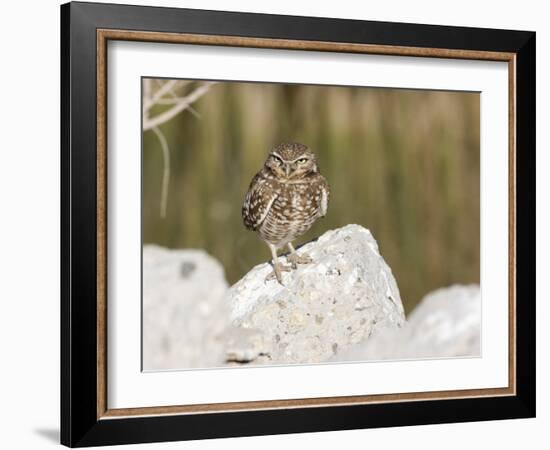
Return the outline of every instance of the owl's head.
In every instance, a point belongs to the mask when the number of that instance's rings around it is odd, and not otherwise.
[[[277,178],[285,180],[294,180],[302,178],[310,174],[318,172],[318,168],[315,154],[305,145],[298,143],[283,143],[273,148],[269,154],[264,166],[273,173]]]

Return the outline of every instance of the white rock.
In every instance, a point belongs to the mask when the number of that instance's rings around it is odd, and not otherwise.
[[[223,335],[229,323],[229,313],[224,300],[228,288],[223,268],[219,262],[202,250],[170,250],[147,244],[143,250],[143,365],[145,370],[174,369],[219,366],[225,363],[225,347],[223,341]]]
[[[364,341],[378,328],[398,328],[404,323],[404,313],[397,285],[390,269],[381,256],[376,242],[368,230],[358,225],[348,225],[342,228],[326,232],[317,240],[309,243],[299,249],[298,254],[307,253],[314,259],[312,263],[300,266],[292,272],[283,273],[283,286],[275,280],[265,282],[265,278],[272,270],[271,265],[267,263],[256,266],[228,291],[226,300],[231,309],[231,317],[233,326],[261,331],[260,339],[256,334],[252,351],[245,346],[239,349],[233,345],[231,356],[239,355],[242,360],[273,364],[302,363],[312,363],[324,361],[354,344]]]
[[[228,364],[247,363],[254,360],[259,361],[261,360],[266,361],[267,355],[263,354],[263,336],[260,330],[248,328],[236,327],[229,327],[224,336],[224,344],[226,352],[226,361]]]
[[[465,286],[455,285],[450,287],[439,289],[427,295],[423,299],[410,315],[406,324],[400,330],[392,329],[379,330],[368,342],[355,346],[347,351],[336,356],[335,361],[352,360],[356,361],[398,359],[409,359],[451,357],[474,357],[480,355],[481,300],[479,285],[473,285]]]

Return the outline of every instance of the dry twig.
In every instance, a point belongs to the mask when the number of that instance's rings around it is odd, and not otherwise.
[[[162,180],[160,211],[160,217],[166,218],[170,172],[170,150],[166,138],[159,127],[173,118],[183,111],[187,110],[192,113],[195,117],[200,118],[198,112],[193,109],[191,105],[208,92],[211,86],[216,83],[210,82],[205,82],[200,84],[195,88],[184,94],[180,92],[192,82],[183,80],[161,80],[143,79],[143,109],[142,114],[143,120],[142,124],[143,132],[150,130],[154,132],[158,139],[162,150],[164,168]],[[154,116],[152,113],[153,108],[159,105],[170,106]],[[156,90],[153,85],[153,81],[156,81]]]

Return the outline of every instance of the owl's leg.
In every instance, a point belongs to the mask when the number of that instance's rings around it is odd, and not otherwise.
[[[312,262],[313,261],[311,257],[310,256],[306,254],[298,255],[298,254],[290,241],[287,245],[291,253],[287,256],[287,260],[291,263],[292,268],[295,269],[297,268],[297,264],[307,264]]]
[[[291,267],[283,264],[278,260],[277,251],[276,247],[272,243],[268,243],[272,255],[273,261],[272,259],[273,271],[269,274],[268,274],[265,281],[273,280],[271,279],[276,278],[279,283],[282,284],[282,271],[291,271]]]

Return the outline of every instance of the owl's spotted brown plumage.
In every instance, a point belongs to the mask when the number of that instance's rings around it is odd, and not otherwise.
[[[245,227],[257,232],[270,248],[273,259],[274,276],[282,283],[281,271],[289,271],[290,267],[282,265],[277,259],[277,250],[287,245],[291,253],[287,258],[294,268],[299,264],[311,262],[309,255],[298,255],[292,245],[292,240],[309,230],[317,218],[325,216],[327,212],[329,193],[329,187],[327,181],[319,172],[315,155],[307,146],[297,143],[283,143],[272,149],[263,167],[253,178],[243,204],[242,215]]]

